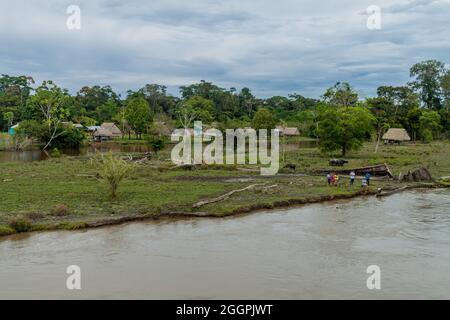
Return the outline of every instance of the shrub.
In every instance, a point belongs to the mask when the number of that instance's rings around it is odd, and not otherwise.
[[[61,153],[58,148],[53,148],[51,152],[51,157],[56,158],[57,158],[61,157]]]
[[[165,147],[165,140],[163,137],[155,136],[149,136],[147,141],[150,146],[155,153],[156,154]]]
[[[12,234],[16,231],[14,229],[8,226],[4,225],[0,225],[0,236],[3,236]]]
[[[96,155],[92,160],[92,164],[97,167],[99,177],[104,180],[109,184],[111,198],[115,198],[117,195],[117,190],[119,185],[122,180],[128,177],[134,171],[135,165],[128,162],[117,157],[113,157],[112,151],[106,154],[102,154],[98,153]]]
[[[58,204],[51,210],[51,214],[55,216],[60,216],[58,217],[66,216],[70,214],[70,211],[67,205],[63,204]]]
[[[31,221],[27,218],[23,216],[19,216],[12,218],[9,223],[9,227],[13,229],[18,233],[31,231],[32,227],[32,225]]]

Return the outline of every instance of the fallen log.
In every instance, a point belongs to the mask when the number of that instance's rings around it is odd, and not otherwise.
[[[258,186],[263,186],[266,184],[254,184],[241,189],[239,189],[233,190],[225,194],[213,199],[200,201],[194,204],[193,207],[194,208],[198,208],[203,206],[209,204],[225,200],[231,196],[232,195],[236,193],[247,191],[252,189]]]

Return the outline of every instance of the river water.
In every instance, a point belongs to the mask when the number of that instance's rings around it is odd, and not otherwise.
[[[0,239],[0,298],[60,298],[215,299],[223,298],[286,299],[335,299],[450,298],[450,190],[438,190],[423,192],[407,192],[379,200],[372,197],[299,207],[286,210],[270,211],[223,219],[193,219],[137,223],[90,230],[70,232],[51,232],[17,235]],[[77,291],[66,290],[66,267],[77,264],[81,269],[82,290]],[[381,290],[368,290],[366,281],[369,276],[366,272],[369,265],[378,265],[381,271]]]
[[[92,143],[91,145],[82,147],[78,149],[62,149],[60,153],[71,156],[88,156],[93,155],[97,152],[106,153],[104,152],[123,153],[143,153],[151,151],[151,148],[145,144],[130,144],[128,145],[111,142],[106,143]],[[20,151],[0,151],[0,163],[15,162],[28,162],[45,160],[49,158],[49,154],[37,148]]]

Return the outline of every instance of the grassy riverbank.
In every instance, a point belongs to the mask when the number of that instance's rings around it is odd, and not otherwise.
[[[132,177],[121,184],[118,198],[114,200],[109,199],[107,185],[96,179],[96,173],[88,159],[65,157],[46,161],[26,163],[0,163],[0,235],[24,231],[51,229],[74,229],[132,219],[150,218],[172,213],[179,213],[197,215],[222,216],[259,209],[326,200],[335,197],[347,197],[359,195],[361,191],[359,180],[354,187],[348,186],[348,180],[342,178],[342,185],[338,187],[328,187],[323,176],[300,176],[295,174],[308,172],[328,168],[328,156],[322,155],[315,147],[299,149],[291,146],[285,153],[286,163],[297,164],[296,172],[285,172],[274,177],[262,178],[258,172],[242,171],[234,167],[222,167],[218,166],[206,167],[191,171],[180,169],[171,169],[172,165],[168,160],[171,149],[159,153],[157,158],[146,164],[138,166]],[[450,142],[436,142],[431,144],[424,144],[396,146],[381,146],[377,154],[373,153],[374,144],[368,144],[359,152],[346,157],[350,162],[348,167],[387,163],[395,174],[426,165],[435,177],[450,175]],[[191,206],[200,200],[213,198],[234,190],[246,187],[253,184],[259,185],[255,189],[234,194],[225,200],[195,209]],[[379,187],[396,187],[399,183],[392,181],[376,180],[366,192],[373,193]]]

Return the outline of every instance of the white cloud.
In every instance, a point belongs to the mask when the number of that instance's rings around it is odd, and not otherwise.
[[[83,85],[110,84],[120,92],[141,87],[146,83],[159,83],[168,85],[172,88],[204,79],[215,82],[224,87],[237,87],[248,86],[262,96],[295,92],[317,97],[337,80],[349,81],[364,95],[372,95],[380,84],[400,85],[408,80],[408,67],[422,59],[437,58],[448,63],[450,44],[447,39],[450,29],[449,22],[450,0],[421,1],[367,1],[347,0],[343,1],[253,0],[196,0],[110,1],[104,0],[48,1],[0,0],[0,42],[0,64],[2,73],[32,75],[38,80],[50,78],[75,92]],[[368,6],[374,4],[382,8],[382,30],[372,32],[366,28],[366,15],[362,14]],[[65,10],[69,4],[78,4],[82,11],[82,29],[78,31],[67,31]]]

